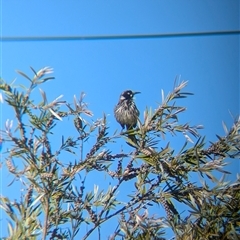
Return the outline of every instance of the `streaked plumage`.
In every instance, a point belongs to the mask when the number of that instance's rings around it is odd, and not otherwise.
[[[130,129],[136,127],[138,118],[140,113],[136,106],[134,101],[133,98],[135,94],[139,93],[141,92],[134,92],[130,90],[125,90],[120,96],[119,102],[118,103],[115,107],[114,110],[114,114],[117,121],[119,122],[123,129],[124,129],[126,125],[127,130],[128,129]]]

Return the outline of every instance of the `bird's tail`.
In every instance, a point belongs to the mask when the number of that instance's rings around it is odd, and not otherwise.
[[[137,149],[139,148],[139,141],[136,136],[136,129],[135,129],[131,127],[129,128],[128,128],[126,132],[127,140],[127,144]]]

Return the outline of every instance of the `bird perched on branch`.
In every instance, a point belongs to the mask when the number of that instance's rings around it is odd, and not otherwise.
[[[124,129],[126,125],[126,128],[128,130],[135,127],[136,127],[138,118],[140,113],[139,114],[139,110],[137,108],[133,99],[134,95],[139,93],[141,92],[134,92],[130,90],[125,90],[120,96],[119,102],[118,103],[115,107],[114,112],[115,117],[117,121],[118,122],[119,122],[123,129]]]

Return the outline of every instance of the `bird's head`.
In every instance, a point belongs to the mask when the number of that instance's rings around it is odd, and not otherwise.
[[[127,90],[125,91],[121,94],[120,99],[122,101],[126,100],[133,99],[133,98],[135,94],[139,94],[141,92],[134,92],[130,90]]]

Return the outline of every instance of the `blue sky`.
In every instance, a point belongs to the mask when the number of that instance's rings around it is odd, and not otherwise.
[[[166,94],[172,89],[175,77],[181,75],[181,79],[189,81],[186,90],[195,94],[179,102],[189,110],[180,117],[180,122],[189,122],[193,125],[202,124],[204,128],[201,132],[210,141],[216,141],[215,134],[223,135],[222,120],[230,127],[233,121],[231,114],[236,118],[239,113],[239,74],[239,35],[233,35],[159,38],[151,39],[99,40],[65,41],[2,41],[0,47],[0,74],[3,79],[9,82],[17,77],[16,83],[27,84],[26,80],[15,73],[17,69],[31,75],[30,65],[36,70],[50,65],[54,70],[55,80],[47,83],[41,87],[46,91],[49,99],[54,99],[63,93],[65,100],[72,102],[75,93],[78,97],[83,90],[86,94],[86,100],[89,104],[89,108],[94,112],[94,119],[101,118],[104,111],[108,116],[109,125],[111,133],[120,128],[113,115],[113,109],[118,100],[120,93],[127,88],[142,92],[135,98],[139,109],[143,113],[146,107],[155,108],[161,100],[161,88]],[[21,36],[92,36],[115,35],[196,32],[239,30],[239,1],[210,0],[196,1],[124,1],[55,1],[16,1],[1,1],[1,37]],[[1,126],[9,118],[14,118],[3,103],[1,111]],[[240,171],[239,163],[235,162],[227,168],[233,173],[229,178],[234,179]],[[3,194],[8,191],[3,183]],[[37,96],[39,89],[34,89]],[[62,134],[68,134],[67,130]],[[7,175],[9,182],[11,177]]]

